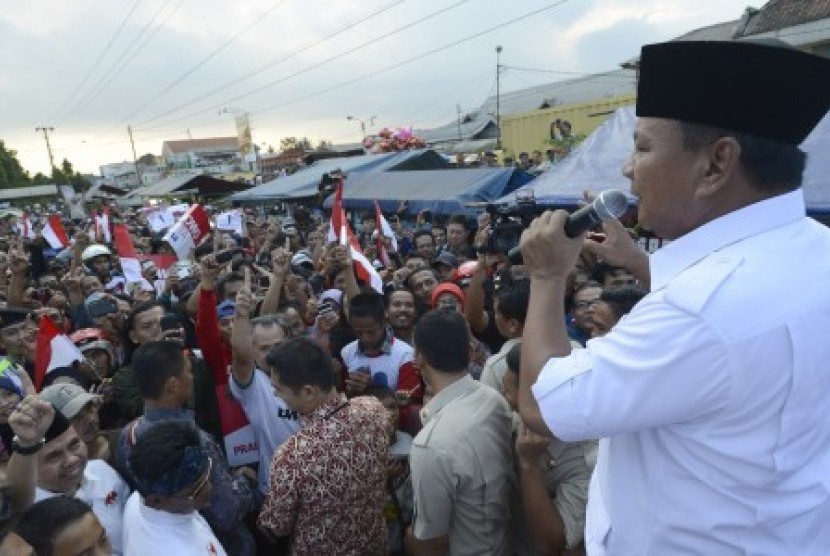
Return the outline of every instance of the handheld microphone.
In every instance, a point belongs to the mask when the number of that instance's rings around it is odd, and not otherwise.
[[[628,204],[625,194],[621,190],[604,190],[589,204],[569,215],[564,225],[565,234],[571,238],[577,237],[584,232],[596,226],[605,220],[622,216],[626,209]],[[518,245],[508,251],[508,258],[512,264],[523,264],[521,249]]]

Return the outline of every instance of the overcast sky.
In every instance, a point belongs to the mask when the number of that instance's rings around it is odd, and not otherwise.
[[[235,134],[233,112],[249,111],[255,143],[278,146],[281,137],[308,136],[312,141],[355,142],[360,139],[360,124],[346,119],[346,114],[367,120],[377,114],[375,130],[382,126],[432,127],[455,120],[456,105],[472,111],[495,90],[495,46],[503,45],[502,64],[515,67],[502,73],[503,92],[617,67],[620,62],[637,55],[642,44],[665,40],[703,26],[739,18],[746,5],[762,6],[762,1],[737,0],[256,0],[0,0],[0,33],[5,51],[0,62],[0,139],[17,152],[25,168],[33,173],[49,169],[44,137],[34,131],[37,126],[55,127],[51,137],[56,163],[67,157],[80,171],[98,174],[100,164],[133,159],[126,128],[133,126],[137,154],[160,153],[163,140]],[[498,26],[544,8],[548,9],[510,24]],[[427,53],[469,38],[438,52]]]

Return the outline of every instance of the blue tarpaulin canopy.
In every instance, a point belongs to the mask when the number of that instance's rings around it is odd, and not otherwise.
[[[597,193],[606,189],[618,189],[628,194],[631,202],[636,201],[630,194],[630,181],[622,175],[622,167],[633,151],[633,134],[636,122],[634,106],[620,108],[564,160],[535,179],[526,189],[532,189],[538,203],[547,205],[574,206],[583,199],[582,192],[587,190]],[[802,185],[804,191],[808,214],[830,214],[830,115],[828,113],[800,147],[809,155]],[[504,196],[500,201],[513,203],[515,194]]]
[[[375,199],[383,212],[392,212],[398,208],[401,200],[407,200],[407,214],[416,214],[422,210],[430,210],[433,214],[446,215],[457,213],[465,213],[471,216],[481,210],[467,207],[467,203],[491,202],[532,180],[533,175],[510,168],[475,168],[469,169],[429,170],[405,172],[397,171],[378,172],[373,170],[351,173],[345,183],[343,201],[344,207],[351,210],[373,210]],[[333,195],[323,205],[331,209]]]
[[[424,168],[444,168],[449,166],[448,162],[438,154],[431,150],[420,149],[407,151],[338,158],[323,159],[290,175],[277,178],[246,191],[232,195],[229,200],[245,202],[288,199],[299,199],[313,197],[318,194],[318,188],[322,175],[340,169],[347,175],[347,180],[351,180],[351,173],[357,171],[381,171],[394,169],[413,170]]]

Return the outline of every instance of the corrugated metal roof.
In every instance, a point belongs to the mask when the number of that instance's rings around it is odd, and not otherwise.
[[[541,108],[581,103],[593,100],[633,94],[636,92],[636,75],[632,70],[620,69],[599,74],[569,79],[506,93],[500,94],[500,113],[502,117],[534,111]],[[461,140],[482,139],[479,135],[490,125],[495,126],[496,96],[487,99],[481,107],[465,116],[466,122],[461,124]],[[428,130],[419,130],[414,133],[429,143],[459,141],[459,131],[457,121],[442,126]]]
[[[159,197],[168,195],[200,174],[183,174],[171,176],[153,184],[137,189],[127,195],[128,198],[145,197]]]
[[[33,197],[52,196],[58,194],[57,186],[53,184],[49,184],[47,185],[42,185],[16,188],[0,189],[0,200],[12,200]]]
[[[740,36],[748,36],[795,26],[830,17],[830,0],[771,0],[756,13],[751,16],[746,26]]]

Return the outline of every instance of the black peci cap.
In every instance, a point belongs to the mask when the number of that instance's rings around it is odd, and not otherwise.
[[[798,146],[830,109],[830,60],[795,49],[778,39],[722,42],[705,41],[671,42],[644,46],[641,53],[636,116],[671,119],[712,126],[763,137]]]

